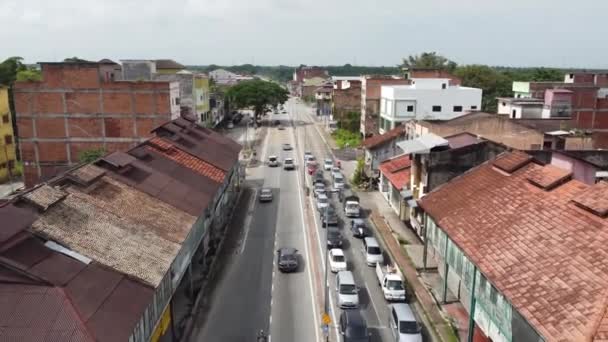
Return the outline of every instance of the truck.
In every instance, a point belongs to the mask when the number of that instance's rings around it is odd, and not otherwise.
[[[384,266],[379,263],[376,266],[376,274],[385,299],[388,301],[406,301],[406,293],[403,278],[399,271],[395,267],[391,265],[386,265]]]
[[[351,217],[358,218],[360,215],[360,210],[359,199],[357,196],[350,194],[352,195],[346,196],[345,196],[343,201],[345,214],[346,217]]]

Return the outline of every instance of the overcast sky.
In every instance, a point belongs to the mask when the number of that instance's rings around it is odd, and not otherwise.
[[[347,63],[358,65],[396,65],[405,56],[426,51],[436,51],[462,64],[480,63],[494,65],[608,68],[608,0],[278,0],[0,0],[0,21],[3,25],[0,35],[0,59],[15,55],[24,57],[26,62],[57,61],[69,56],[95,60],[107,57],[114,59],[172,58],[184,64],[228,64],[299,65],[341,65]]]

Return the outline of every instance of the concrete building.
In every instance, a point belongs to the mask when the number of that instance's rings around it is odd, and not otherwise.
[[[321,116],[332,117],[332,100],[333,84],[326,82],[322,86],[317,88],[314,93],[316,105],[316,114]]]
[[[379,124],[379,134],[383,133],[406,121],[427,119],[432,120],[449,120],[471,111],[477,111],[481,107],[482,89],[450,85],[450,79],[422,79],[411,79],[411,85],[388,86],[384,84],[381,88],[381,100]]]
[[[29,187],[41,181],[48,179],[78,163],[82,152],[101,149],[110,152],[127,149],[151,136],[150,131],[155,127],[180,115],[179,100],[179,84],[175,82],[127,81],[113,81],[107,78],[102,65],[95,63],[41,63],[43,80],[39,82],[16,82],[14,86],[14,98],[19,139],[19,147],[24,165],[25,184]]]
[[[157,128],[155,137],[140,144],[127,152],[114,152],[91,164],[79,165],[47,182],[27,191],[0,207],[0,219],[7,224],[0,237],[0,302],[0,316],[6,317],[19,312],[27,313],[28,320],[18,319],[4,322],[0,337],[29,341],[47,340],[54,341],[69,339],[80,341],[179,341],[196,297],[200,292],[228,216],[234,208],[240,179],[238,157],[240,146],[229,139],[181,118]]]
[[[237,84],[239,82],[248,80],[252,80],[255,78],[251,76],[240,75],[223,69],[217,69],[209,72],[209,77],[215,81],[217,85],[224,86],[228,86]]]
[[[379,178],[379,190],[383,197],[386,199],[390,206],[402,219],[407,217],[409,212],[407,208],[404,204],[402,193],[405,191],[409,190],[410,184],[411,161],[409,155],[405,154],[388,159],[382,162],[379,166],[380,177]]]
[[[186,69],[187,68],[183,65],[171,59],[156,59],[158,60],[154,60],[154,61],[156,68],[156,73],[161,74],[175,74]]]
[[[318,77],[314,77],[309,79],[305,79],[301,84],[301,88],[300,92],[302,99],[313,101],[315,101],[315,97],[314,99],[316,89],[323,86],[327,82],[325,78]]]
[[[498,98],[498,114],[507,115],[512,119],[545,119],[570,118],[572,114],[573,92],[565,89],[547,89],[544,94],[544,99],[528,98]]]
[[[353,112],[360,116],[361,110],[361,77],[332,77],[333,86],[332,99],[332,108],[333,120],[340,122]]]
[[[605,247],[608,242],[604,230],[608,230],[608,183],[602,182],[591,185],[572,179],[572,173],[552,165],[539,165],[523,152],[504,154],[479,166],[426,195],[418,202],[424,212],[422,221],[425,239],[425,265],[430,257],[437,262],[439,272],[443,279],[443,293],[452,292],[467,310],[472,335],[476,330],[481,333],[468,337],[480,341],[601,341],[607,338],[608,319],[606,299],[608,270],[608,254]]]
[[[14,179],[17,166],[16,147],[17,142],[15,138],[13,126],[13,120],[9,106],[9,95],[8,88],[0,86],[0,183],[2,183]]]
[[[375,135],[363,140],[362,145],[365,151],[365,170],[368,176],[374,178],[378,178],[379,174],[378,172],[380,163],[395,156],[403,154],[403,152],[396,144],[406,139],[405,126],[399,125],[393,129],[380,135]]]
[[[361,120],[360,131],[363,137],[366,138],[379,133],[379,115],[380,111],[381,87],[384,85],[405,85],[410,83],[410,81],[397,76],[375,75],[367,75],[361,77]]]
[[[425,78],[435,78],[448,79],[450,80],[449,84],[454,86],[461,84],[461,80],[457,77],[451,74],[449,71],[441,69],[433,68],[421,68],[416,67],[412,68],[403,68],[404,74],[406,79]]]
[[[311,66],[302,66],[295,69],[293,76],[293,81],[299,83],[303,83],[305,79],[318,78],[327,79],[329,75],[327,70],[319,67]]]

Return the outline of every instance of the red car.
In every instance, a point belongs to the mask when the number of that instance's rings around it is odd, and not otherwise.
[[[316,162],[312,161],[310,162],[309,162],[307,167],[307,171],[309,175],[313,175],[316,171],[318,167],[318,164]]]

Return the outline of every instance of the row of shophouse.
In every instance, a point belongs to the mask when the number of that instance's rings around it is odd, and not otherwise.
[[[437,274],[443,283],[436,298],[439,304],[446,304],[449,298],[456,298],[468,315],[470,337],[477,341],[600,341],[608,339],[607,331],[608,265],[603,246],[608,227],[608,153],[605,149],[602,129],[586,134],[573,134],[565,127],[576,127],[581,115],[557,119],[542,116],[542,109],[538,117],[513,119],[508,115],[473,112],[447,120],[411,120],[385,133],[363,140],[369,173],[378,178],[380,192],[397,215],[417,236],[424,250],[419,272]],[[550,104],[556,94],[571,94],[560,91],[545,91]],[[596,110],[594,123],[601,122],[602,110]],[[556,112],[547,104],[545,113]]]
[[[0,340],[39,341],[47,340],[96,341],[177,341],[182,337],[196,300],[204,286],[216,250],[236,201],[242,176],[238,160],[241,146],[214,131],[182,118],[175,118],[151,130],[151,136],[129,148],[107,154],[93,162],[74,166],[23,192],[0,206],[0,298],[0,315],[3,319]]]

